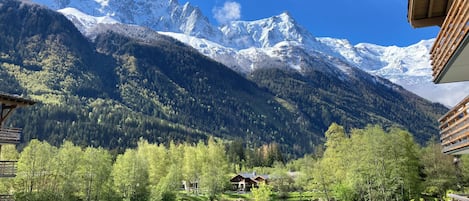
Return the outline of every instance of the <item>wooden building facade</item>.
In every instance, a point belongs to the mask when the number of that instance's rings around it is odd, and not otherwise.
[[[468,45],[469,41],[469,0],[408,0],[408,21],[413,27],[440,26],[440,31],[431,50],[431,59],[433,82],[437,84],[464,81],[469,81],[469,49]],[[440,127],[440,138],[443,148],[442,152],[446,154],[455,155],[456,163],[458,160],[458,156],[462,154],[469,154],[469,95],[443,116],[439,119]],[[449,196],[452,200],[469,201],[469,197],[465,195],[450,194]]]
[[[20,142],[22,130],[21,128],[11,128],[5,127],[5,122],[15,109],[25,106],[33,105],[37,102],[19,97],[19,96],[0,93],[0,102],[1,106],[0,111],[0,178],[12,178],[16,176],[17,165],[17,161],[13,160],[4,160],[1,154],[2,145],[8,144],[12,144],[16,145]],[[0,201],[10,201],[14,200],[13,196],[8,194],[0,194]]]

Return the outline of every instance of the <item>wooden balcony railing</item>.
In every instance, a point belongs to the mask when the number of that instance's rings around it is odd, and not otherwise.
[[[440,138],[443,148],[443,153],[451,154],[469,147],[469,96],[468,96],[442,117],[439,119],[440,125]]]
[[[435,81],[440,75],[448,62],[459,47],[469,31],[469,0],[458,0],[454,1],[449,11],[438,35],[434,45],[431,51],[431,59],[432,61],[433,77]]]
[[[17,168],[17,161],[7,161],[3,160],[5,161],[0,161],[0,177],[14,177],[16,176]]]
[[[21,141],[20,140],[22,129],[18,128],[0,128],[0,144],[17,144]]]

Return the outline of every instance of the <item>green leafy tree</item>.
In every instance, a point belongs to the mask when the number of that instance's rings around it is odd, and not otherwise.
[[[202,175],[202,163],[203,155],[205,150],[205,146],[202,142],[198,142],[197,146],[190,146],[188,145],[184,146],[183,168],[183,174],[184,180],[186,183],[186,190],[192,190],[188,188],[190,185],[194,185],[198,184]],[[198,189],[192,189],[194,193],[198,194]],[[195,188],[195,186],[192,187]]]
[[[325,142],[326,149],[323,157],[321,161],[316,164],[316,169],[315,173],[313,177],[318,190],[319,188],[327,200],[331,199],[333,197],[332,192],[334,191],[334,187],[338,185],[343,187],[342,183],[346,177],[348,166],[348,156],[349,152],[348,147],[348,139],[345,132],[344,128],[333,122],[325,134],[326,138],[326,144]]]
[[[0,160],[5,161],[17,161],[19,157],[19,154],[15,147],[15,145],[5,144],[4,145],[0,145],[0,152],[1,150],[0,156]],[[0,193],[3,194],[11,194],[11,191],[15,189],[13,187],[14,183],[14,179],[10,179],[4,178],[6,179],[0,179]]]
[[[150,200],[161,200],[163,195],[168,188],[162,188],[163,183],[165,183],[164,179],[168,174],[170,163],[170,159],[171,155],[169,155],[168,150],[162,145],[158,145],[147,143],[149,142],[145,140],[141,140],[138,144],[138,154],[140,158],[145,161],[148,168],[148,176],[150,195]]]
[[[453,158],[453,162],[458,162],[452,164],[456,165],[456,175],[461,175],[461,177],[457,180],[460,184],[461,185],[465,187],[469,187],[469,155],[467,154],[463,154],[456,158]],[[458,160],[459,158],[459,162]]]
[[[78,167],[79,175],[83,177],[80,187],[80,196],[83,200],[90,201],[106,200],[110,200],[114,197],[113,195],[114,193],[112,189],[111,183],[112,157],[107,150],[101,148],[97,148],[87,147],[82,156],[81,165],[80,163]]]
[[[206,149],[204,150],[203,161],[202,165],[203,174],[200,181],[202,187],[209,196],[210,200],[214,200],[216,196],[224,190],[226,186],[228,179],[227,175],[229,166],[228,167],[227,157],[225,151],[224,146],[221,142],[217,142],[210,136]]]
[[[312,190],[319,190],[326,200],[330,200],[332,197],[332,187],[335,181],[335,178],[332,171],[334,167],[332,167],[327,163],[326,163],[322,160],[316,162],[312,176],[314,178],[308,188]]]
[[[295,189],[300,192],[301,201],[303,198],[303,192],[308,190],[312,191],[317,189],[312,186],[313,176],[315,170],[314,168],[317,162],[317,160],[311,155],[307,155],[305,156],[295,161],[295,162],[297,166],[295,170],[299,172],[298,176],[294,178],[294,181]]]
[[[343,127],[333,122],[325,133],[326,141],[325,145],[327,148],[327,152],[331,153],[332,152],[337,152],[341,149],[343,144],[347,138]]]
[[[457,180],[456,175],[456,171],[455,167],[453,163],[453,156],[442,154],[442,147],[440,143],[435,142],[432,138],[422,150],[421,160],[423,167],[423,172],[425,176],[425,180],[424,184],[425,188],[423,192],[428,195],[433,196],[439,198],[443,198],[445,195],[447,190],[454,188],[456,185]]]
[[[334,198],[342,200],[407,200],[419,197],[420,189],[420,174],[419,148],[414,141],[411,134],[401,129],[392,128],[387,132],[379,126],[369,126],[364,129],[354,129],[348,138],[341,126],[332,124],[326,134],[326,148],[323,158],[316,163],[313,174],[314,185],[319,189],[328,200]]]
[[[281,163],[277,161],[274,165],[273,171],[271,174],[271,178],[269,181],[269,185],[271,185],[275,191],[279,192],[279,197],[284,199],[288,197],[289,192],[294,190],[294,184],[293,186],[294,181],[292,177],[288,175],[288,171],[285,166]]]
[[[82,165],[83,153],[80,147],[74,145],[72,142],[66,141],[59,149],[57,154],[55,158],[55,169],[54,171],[56,175],[58,184],[57,188],[63,200],[78,200],[79,184],[83,182],[83,177],[78,170],[81,163]]]
[[[148,199],[148,193],[147,189],[148,181],[148,169],[147,165],[143,159],[138,155],[136,150],[127,149],[123,155],[118,155],[113,167],[111,175],[113,179],[114,184],[114,188],[117,194],[125,201],[132,201],[143,200]]]
[[[55,188],[57,185],[51,163],[49,162],[56,157],[57,152],[57,148],[53,147],[46,142],[42,142],[37,140],[31,140],[21,153],[18,163],[18,170],[17,177],[15,177],[15,188],[17,193],[26,193],[26,194],[35,192],[44,193],[55,193]]]
[[[19,158],[19,154],[17,149],[16,149],[15,145],[9,144],[2,144],[4,145],[0,145],[1,152],[0,155],[0,159],[3,160],[17,160]]]
[[[272,187],[268,185],[263,182],[261,183],[260,183],[258,188],[253,188],[251,189],[252,193],[253,200],[258,201],[270,201],[271,199],[272,191]]]
[[[233,171],[236,172],[241,171],[242,168],[246,160],[244,144],[242,139],[241,138],[237,138],[228,144],[227,154],[229,163],[233,165]]]
[[[182,160],[184,149],[182,145],[180,146],[174,144],[174,142],[171,142],[168,151],[169,158],[169,162],[167,165],[168,171],[166,175],[162,178],[157,187],[158,190],[162,196],[158,199],[167,201],[175,199],[175,193],[180,187],[182,183],[183,178],[182,173],[183,173],[181,168],[184,160]]]
[[[420,166],[419,160],[418,147],[409,133],[400,129],[392,128],[388,133],[378,126],[369,126],[364,129],[357,129],[352,131],[351,138],[351,145],[350,149],[354,151],[350,155],[350,165],[349,174],[347,177],[348,182],[357,194],[360,199],[364,199],[373,200],[377,199],[388,200],[397,200],[418,198],[420,186],[419,170]]]
[[[412,134],[405,130],[397,128],[391,128],[388,133],[388,138],[387,142],[389,151],[388,159],[390,160],[390,164],[391,172],[389,176],[390,181],[390,187],[393,191],[392,199],[397,200],[403,200],[418,199],[422,190],[422,185],[421,170],[422,164],[420,160],[421,156],[420,147],[414,140]]]

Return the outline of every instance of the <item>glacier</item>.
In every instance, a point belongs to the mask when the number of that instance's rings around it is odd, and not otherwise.
[[[464,98],[469,92],[468,82],[441,84],[436,85],[432,81],[430,59],[429,53],[434,39],[423,40],[407,47],[387,46],[365,43],[353,45],[348,40],[325,37],[317,37],[297,23],[287,11],[278,15],[253,21],[232,21],[220,27],[213,26],[199,9],[188,2],[181,6],[177,0],[34,0],[33,2],[47,6],[60,12],[70,19],[84,35],[92,36],[95,29],[103,24],[129,24],[147,27],[163,35],[170,36],[193,47],[202,53],[242,74],[247,75],[256,69],[269,67],[290,68],[299,71],[304,71],[305,62],[312,60],[320,60],[336,67],[336,69],[321,69],[329,72],[337,73],[339,77],[345,77],[350,72],[350,68],[358,68],[369,73],[389,80],[394,83],[402,86],[406,89],[433,102],[438,102],[451,107]]]

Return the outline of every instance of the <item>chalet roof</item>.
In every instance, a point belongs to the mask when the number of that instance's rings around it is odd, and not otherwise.
[[[452,4],[454,0],[408,0],[408,20],[411,25],[415,28],[431,26],[441,26],[446,16],[448,11]]]
[[[32,100],[20,97],[21,96],[2,93],[0,91],[0,103],[4,104],[21,106],[34,105],[36,102]]]
[[[244,178],[249,178],[253,180],[254,180],[259,177],[263,178],[264,179],[269,179],[269,175],[258,175],[254,172],[250,173],[241,173],[237,175],[238,177],[238,175],[243,177]]]
[[[243,177],[244,178],[251,178],[255,177],[256,174],[254,173],[240,173],[239,175]]]

